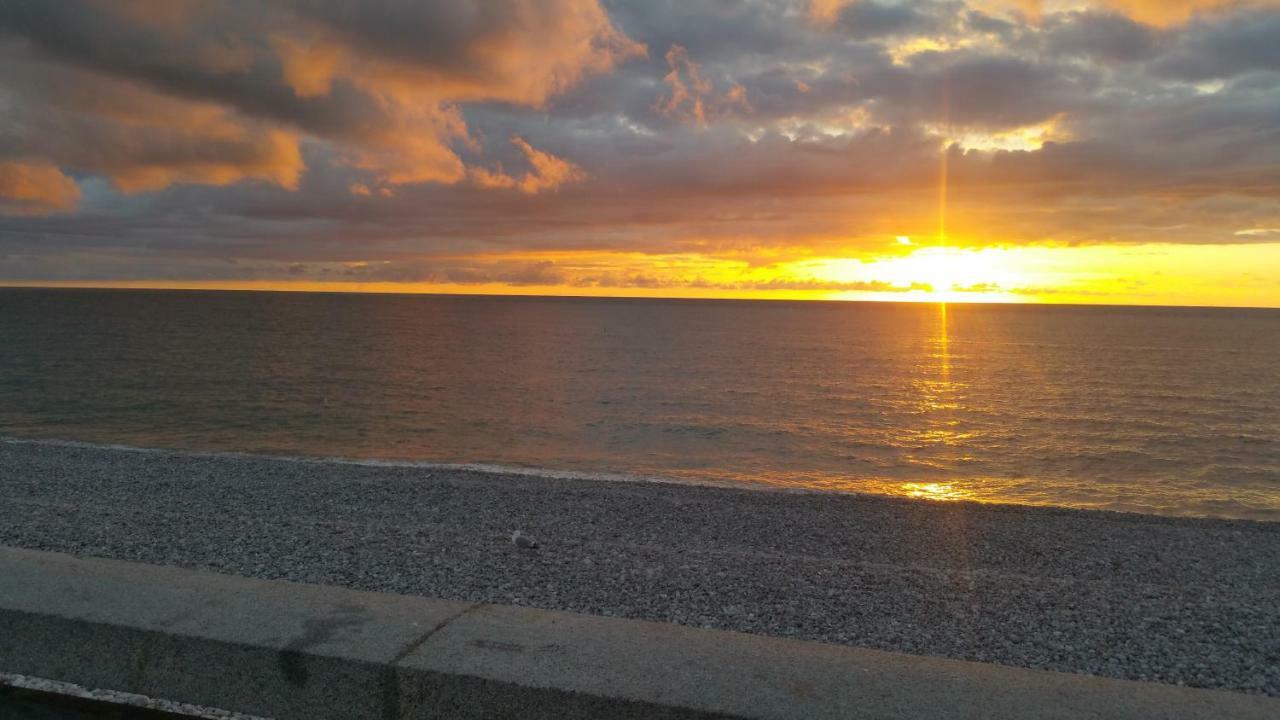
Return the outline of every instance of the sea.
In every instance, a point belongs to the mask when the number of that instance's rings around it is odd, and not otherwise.
[[[941,502],[964,500],[1280,521],[1280,311],[1259,309],[841,302],[807,302],[0,288],[0,440],[46,441],[436,466],[485,467],[533,475],[708,484],[791,491],[877,493]]]

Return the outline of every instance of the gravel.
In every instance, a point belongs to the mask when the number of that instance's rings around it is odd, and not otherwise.
[[[18,441],[0,441],[0,544],[359,589],[576,611],[1019,666],[1280,695],[1280,523],[1163,517],[1052,508],[929,502],[840,494],[783,492],[510,475],[468,470],[134,450]],[[516,549],[510,538],[517,528],[539,539],[537,550]]]

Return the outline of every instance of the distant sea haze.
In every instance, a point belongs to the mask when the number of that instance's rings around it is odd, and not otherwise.
[[[1045,504],[1169,514],[1280,520],[1280,311],[1231,309],[637,300],[330,294],[0,289],[0,436],[194,450],[492,465],[546,471],[736,485],[883,493],[926,498]]]

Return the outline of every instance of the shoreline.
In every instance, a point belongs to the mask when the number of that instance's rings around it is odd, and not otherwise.
[[[716,486],[500,474],[481,470],[123,449],[10,439],[0,444],[0,544],[386,592],[584,612],[1028,667],[1280,695],[1280,587],[1280,524],[1264,521],[1166,516],[1041,506],[917,500],[836,492],[771,492]],[[508,536],[519,527],[543,544],[535,553],[513,549]]]
[[[325,465],[469,473],[515,478],[709,488],[737,491],[776,493],[786,495],[849,496],[899,502],[941,505],[973,505],[994,508],[1005,507],[1017,509],[1035,508],[1064,511],[1159,518],[1273,524],[1280,525],[1280,519],[1201,514],[1190,512],[1159,512],[1155,509],[1127,509],[982,499],[977,497],[917,497],[863,489],[796,486],[763,481],[694,479],[613,471],[593,472],[486,462],[451,462],[402,458],[285,454],[145,446],[120,443],[0,435],[0,448],[6,445],[27,445],[133,453],[185,456],[195,458],[293,463],[308,465]]]

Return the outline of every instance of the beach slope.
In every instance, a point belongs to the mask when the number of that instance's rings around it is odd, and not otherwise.
[[[575,611],[1053,670],[1280,695],[1280,524],[1162,517],[1046,508],[910,501],[864,496],[739,490],[666,484],[611,482],[402,466],[205,455],[10,441],[0,442],[0,544],[402,594]],[[516,549],[509,538],[517,527],[540,540],[537,550]]]

